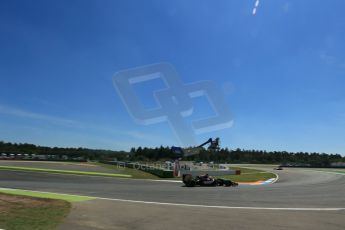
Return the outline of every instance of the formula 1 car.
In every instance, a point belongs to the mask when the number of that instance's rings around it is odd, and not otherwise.
[[[184,183],[186,187],[203,186],[223,186],[228,187],[232,186],[234,187],[238,186],[238,183],[234,182],[233,181],[224,179],[216,178],[211,177],[206,174],[207,175],[198,176],[194,177],[190,174],[184,174],[182,178],[183,182]]]

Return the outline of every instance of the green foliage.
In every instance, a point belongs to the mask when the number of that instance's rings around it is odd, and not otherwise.
[[[186,157],[185,160],[206,162],[213,161],[217,163],[237,163],[270,164],[285,164],[289,163],[294,164],[308,164],[314,166],[324,167],[334,162],[345,162],[345,157],[343,157],[339,154],[312,153],[300,152],[296,153],[283,151],[275,151],[271,152],[255,150],[244,150],[240,149],[230,150],[226,148],[216,152],[203,150],[197,155]],[[139,147],[138,149],[132,149],[133,153],[132,160],[151,160],[174,159],[175,156],[168,147],[152,148],[143,148]]]
[[[165,160],[173,159],[175,158],[175,154],[171,151],[170,147],[167,146],[167,147],[160,146],[159,148],[151,148],[143,147],[145,148],[139,147],[137,149],[133,148],[131,150],[132,156],[132,160],[143,161],[148,160],[153,161],[162,160],[167,159]]]

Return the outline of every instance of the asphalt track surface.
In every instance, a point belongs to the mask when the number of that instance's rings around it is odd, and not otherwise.
[[[344,229],[345,223],[345,176],[336,174],[299,169],[286,169],[279,172],[279,179],[275,184],[254,186],[244,185],[235,188],[215,187],[203,187],[187,188],[178,183],[82,176],[10,171],[0,171],[0,187],[65,193],[98,197],[103,198],[74,204],[73,210],[59,229]]]

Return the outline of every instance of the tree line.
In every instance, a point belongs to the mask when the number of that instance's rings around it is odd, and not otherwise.
[[[11,154],[25,154],[48,155],[55,155],[60,157],[64,155],[70,157],[83,157],[90,160],[100,160],[116,158],[121,157],[119,158],[124,159],[128,154],[128,152],[122,151],[103,150],[99,149],[77,148],[72,148],[52,147],[38,146],[33,144],[21,143],[12,143],[0,141],[0,153]]]
[[[343,157],[339,154],[314,153],[302,152],[272,151],[250,150],[238,149],[231,150],[227,148],[223,148],[216,152],[205,150],[200,151],[200,154],[195,155],[184,158],[186,160],[207,162],[224,163],[245,163],[268,164],[282,164],[294,166],[317,166],[324,167],[328,166],[332,163],[345,162],[345,156]],[[176,158],[175,154],[171,152],[170,147],[162,147],[156,148],[132,148],[131,151],[133,159],[142,161],[149,160],[154,160],[171,159]]]
[[[53,155],[61,156],[65,155],[71,157],[83,157],[90,160],[108,160],[131,161],[157,161],[172,160],[176,159],[176,155],[171,150],[169,146],[162,146],[154,148],[141,147],[133,148],[128,152],[124,151],[119,151],[83,148],[69,148],[47,147],[24,143],[7,143],[0,140],[0,153],[25,154],[30,154]],[[206,150],[202,150],[200,154],[187,157],[183,160],[199,161],[208,162],[212,161],[216,163],[255,163],[260,164],[264,163],[285,164],[309,164],[313,166],[326,166],[338,162],[345,162],[345,155],[344,157],[339,154],[313,153],[303,152],[271,151],[252,150],[236,149],[232,150],[227,148],[223,148],[216,152]]]

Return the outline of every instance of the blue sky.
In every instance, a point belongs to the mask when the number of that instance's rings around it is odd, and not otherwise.
[[[345,154],[345,15],[343,11],[345,4],[344,0],[320,1],[281,0],[277,1],[261,0],[256,16],[252,15],[254,0],[185,1],[97,0],[22,1],[2,0],[0,7],[0,140],[52,146],[68,146],[126,150],[133,146],[177,145],[178,141],[167,123],[143,126],[134,122],[113,87],[112,77],[116,71],[161,62],[168,62],[174,65],[183,82],[190,83],[202,80],[212,80],[223,90],[234,118],[234,125],[230,128],[197,136],[197,141],[202,142],[209,137],[221,137],[223,147],[233,148],[321,152]],[[151,90],[158,90],[161,84],[156,81],[137,90],[147,107],[154,106]],[[207,115],[212,112],[205,101],[195,102],[195,112],[190,118]]]

